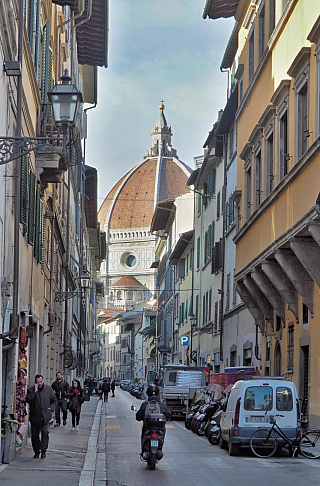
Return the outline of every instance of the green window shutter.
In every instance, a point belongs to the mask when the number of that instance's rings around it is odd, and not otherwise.
[[[196,259],[196,268],[199,269],[200,261],[200,237],[197,238]]]
[[[34,244],[35,238],[35,233],[36,211],[36,178],[35,174],[31,171],[30,170],[29,183],[29,200],[28,235],[28,243],[32,245]]]
[[[190,249],[190,253],[189,266],[191,270],[193,267],[193,257],[194,255],[193,248]]]
[[[180,258],[179,261],[179,278],[181,279],[185,277],[185,258]]]
[[[36,189],[35,202],[35,208],[36,212],[35,217],[35,232],[34,251],[34,255],[38,262],[39,248],[39,238],[40,218],[40,192],[39,188]]]
[[[192,297],[190,297],[189,313],[190,316],[192,313]]]
[[[188,299],[186,299],[185,314],[185,320],[187,320],[188,316]]]
[[[20,223],[27,227],[28,219],[28,194],[29,172],[29,164],[27,155],[22,157],[21,163],[20,186]]]
[[[43,273],[44,269],[44,253],[45,233],[45,220],[43,210],[43,202],[40,198],[39,217],[39,253],[38,260],[41,265],[41,270]]]

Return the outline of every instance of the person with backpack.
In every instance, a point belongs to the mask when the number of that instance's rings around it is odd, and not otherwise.
[[[141,445],[142,443],[144,434],[147,428],[144,420],[146,415],[146,414],[150,413],[163,414],[168,421],[172,415],[166,406],[165,403],[160,401],[159,390],[157,386],[153,385],[149,385],[146,391],[149,400],[143,402],[140,408],[136,414],[136,421],[143,421],[143,426],[141,436]],[[165,422],[162,428],[163,438],[163,443],[164,441],[166,429]]]

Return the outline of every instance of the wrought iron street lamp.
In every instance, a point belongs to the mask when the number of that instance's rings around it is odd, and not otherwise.
[[[52,105],[54,121],[57,127],[62,127],[62,157],[66,158],[66,138],[68,129],[74,125],[82,99],[82,94],[77,90],[76,86],[70,83],[72,78],[68,74],[67,68],[64,74],[60,79],[63,83],[55,85],[50,93],[48,93],[48,97]],[[17,137],[0,137],[0,165],[8,163],[33,151],[38,151],[44,153],[54,153],[55,147],[51,142],[61,142],[61,138],[47,137],[26,137],[21,136]]]

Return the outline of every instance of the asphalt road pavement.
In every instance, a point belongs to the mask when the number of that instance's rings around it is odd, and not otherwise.
[[[149,470],[147,464],[139,459],[140,447],[141,424],[135,420],[135,413],[131,409],[131,404],[139,408],[142,402],[133,397],[128,393],[116,387],[116,397],[109,396],[109,401],[106,405],[106,452],[107,486],[150,486],[155,484],[159,486],[200,486],[204,485],[225,486],[267,486],[282,485],[299,486],[320,485],[320,460],[310,460],[300,457],[292,459],[285,453],[281,453],[270,459],[260,459],[255,457],[249,449],[243,449],[238,457],[230,457],[227,451],[221,449],[217,446],[212,446],[205,437],[200,437],[184,428],[184,421],[174,420],[168,422],[165,442],[163,459],[157,464],[154,471]]]

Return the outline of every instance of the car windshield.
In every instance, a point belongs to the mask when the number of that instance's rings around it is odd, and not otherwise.
[[[272,409],[272,402],[273,392],[272,387],[266,386],[251,386],[246,389],[244,401],[244,409],[248,411],[267,411]]]

